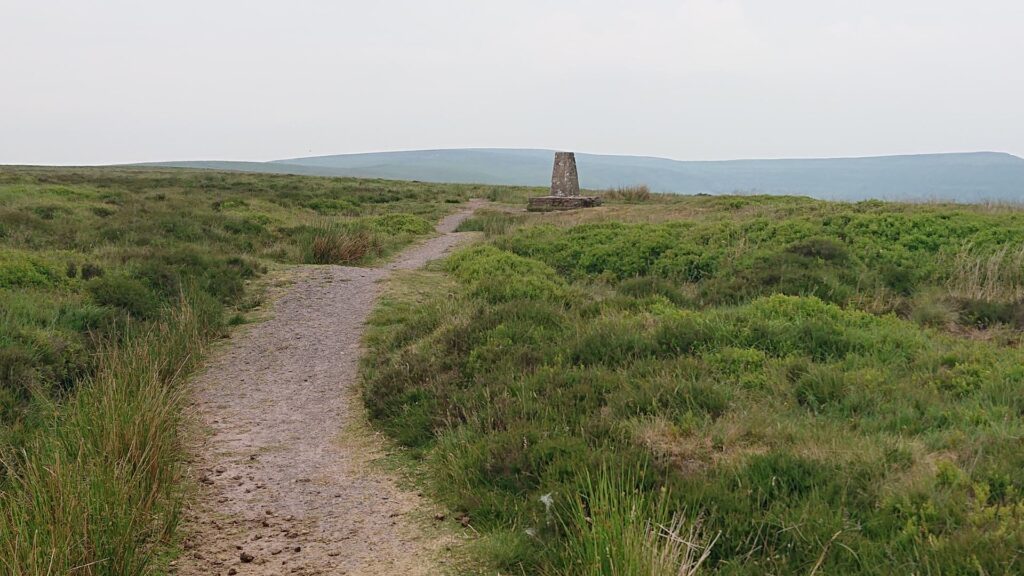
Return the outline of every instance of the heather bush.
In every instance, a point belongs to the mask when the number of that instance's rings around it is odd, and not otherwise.
[[[432,493],[469,519],[484,539],[478,549],[496,570],[512,573],[656,573],[651,526],[679,525],[674,533],[695,531],[700,570],[715,574],[889,574],[895,566],[907,573],[963,574],[1019,572],[1024,484],[1019,478],[1023,377],[1018,306],[1009,240],[1022,232],[1018,215],[946,206],[914,207],[881,203],[831,204],[787,199],[711,197],[679,200],[701,216],[662,223],[635,206],[637,222],[579,222],[580,216],[526,220],[450,257],[440,270],[405,277],[372,316],[364,394],[373,421],[421,460]],[[974,291],[969,277],[983,280]]]

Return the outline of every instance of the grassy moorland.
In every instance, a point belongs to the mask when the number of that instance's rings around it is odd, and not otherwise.
[[[619,194],[606,208],[556,215],[481,214],[463,225],[488,237],[432,269],[398,277],[373,317],[363,392],[373,421],[420,460],[434,494],[464,514],[479,533],[481,557],[506,574],[688,574],[687,565],[708,574],[1020,574],[1024,570],[1024,356],[1019,347],[1024,321],[1024,212],[1014,207],[823,202],[791,197],[650,197]]]
[[[433,222],[469,196],[513,194],[507,190],[375,181],[145,169],[47,169],[0,167],[0,548],[0,574],[140,574],[154,571],[177,522],[180,502],[182,385],[201,360],[208,344],[260,302],[246,284],[270,267],[300,263],[362,264],[379,259],[433,230]]]

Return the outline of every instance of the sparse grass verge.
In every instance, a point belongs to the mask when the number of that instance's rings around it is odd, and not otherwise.
[[[550,191],[545,188],[534,187],[536,188],[507,186],[492,186],[485,189],[484,193],[478,196],[496,203],[514,205],[518,207],[525,206],[529,197],[546,195]]]
[[[1024,219],[1018,212],[943,205],[837,204],[790,198],[706,197],[620,211],[617,207],[528,220],[450,257],[439,269],[402,278],[371,318],[364,395],[372,421],[423,461],[432,492],[466,517],[484,539],[480,548],[497,571],[532,574],[657,574],[652,552],[649,526],[699,527],[698,559],[713,541],[701,570],[711,574],[1006,574],[1024,572],[1024,482],[1018,472],[1024,464],[1024,354],[1010,338],[963,338],[966,329],[1016,333],[1014,273],[985,273],[984,291],[964,293],[971,271],[1010,261],[1008,243],[1023,236]]]
[[[496,210],[478,210],[474,215],[460,223],[456,232],[483,232],[487,238],[503,235],[526,221],[527,216],[522,213],[513,213]]]

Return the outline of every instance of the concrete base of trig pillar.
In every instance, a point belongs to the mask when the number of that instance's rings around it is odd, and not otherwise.
[[[541,212],[565,210],[594,207],[601,205],[601,199],[597,197],[581,196],[545,196],[541,197],[534,197],[529,199],[527,210],[533,212]]]

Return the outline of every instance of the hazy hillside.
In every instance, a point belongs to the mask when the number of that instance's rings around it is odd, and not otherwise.
[[[937,199],[970,202],[982,200],[1019,200],[1024,197],[1024,160],[1006,153],[973,153],[829,159],[684,161],[647,157],[577,154],[582,187],[593,189],[644,183],[656,191],[688,194],[750,192],[805,195],[831,199]],[[438,150],[370,153],[287,159],[263,163],[235,162],[177,162],[164,165],[310,175],[349,176],[444,182],[526,185],[546,185],[549,181],[553,151],[545,150],[475,149]]]

